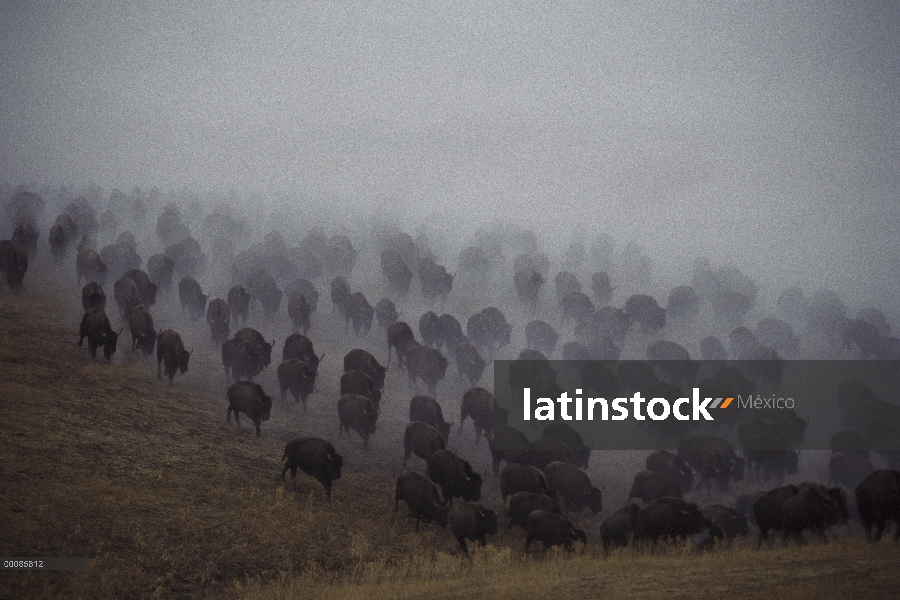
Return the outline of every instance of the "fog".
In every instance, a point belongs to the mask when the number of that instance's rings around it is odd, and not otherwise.
[[[689,281],[691,259],[706,254],[715,267],[730,262],[757,279],[768,299],[784,285],[836,289],[852,309],[875,303],[900,325],[900,233],[897,229],[900,143],[900,7],[893,3],[782,2],[656,3],[481,3],[269,2],[171,2],[122,6],[118,3],[4,2],[0,7],[0,181],[7,186],[98,186],[103,189],[189,190],[206,198],[229,197],[269,224],[277,214],[352,231],[365,226],[372,212],[431,233],[457,248],[477,227],[512,221],[533,228],[548,255],[559,255],[575,235],[589,240],[608,232],[620,245],[634,239],[654,261],[654,276],[670,285]]]

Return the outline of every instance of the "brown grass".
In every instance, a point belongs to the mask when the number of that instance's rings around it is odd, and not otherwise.
[[[900,548],[894,543],[866,544],[860,537],[804,547],[776,545],[758,552],[741,546],[699,554],[683,547],[647,552],[623,551],[604,558],[597,546],[597,528],[603,516],[577,516],[591,543],[583,553],[522,551],[524,536],[519,529],[493,538],[469,560],[460,556],[450,533],[426,524],[416,534],[404,508],[393,514],[393,475],[401,472],[402,432],[410,393],[401,374],[391,370],[383,414],[370,451],[363,451],[359,437],[338,439],[334,405],[343,352],[349,349],[325,331],[318,333],[328,355],[309,411],[279,401],[259,440],[245,419],[241,430],[224,422],[226,385],[216,350],[209,345],[205,323],[188,324],[164,300],[155,317],[180,330],[196,349],[188,375],[177,375],[173,389],[155,377],[156,362],[131,355],[126,329],[112,365],[88,359],[86,349],[74,346],[81,313],[77,292],[54,282],[29,279],[23,296],[0,295],[0,556],[88,556],[92,567],[82,572],[0,572],[0,598],[210,597],[247,598],[478,597],[762,597],[777,594],[779,598],[897,597]],[[299,435],[316,435],[334,440],[345,461],[344,477],[335,483],[334,502],[328,503],[319,484],[300,474],[297,491],[278,480],[284,443]],[[449,446],[463,448],[480,470],[490,463],[484,445],[472,449],[469,423],[464,446],[454,432]],[[463,387],[451,370],[441,387],[457,406]],[[501,511],[496,482],[486,478],[484,502]],[[260,380],[270,393],[277,389],[271,367]],[[607,483],[609,498],[628,486],[628,480]],[[281,323],[268,325],[270,330],[290,331]],[[332,319],[324,302],[322,319]],[[415,458],[410,467],[423,468]]]

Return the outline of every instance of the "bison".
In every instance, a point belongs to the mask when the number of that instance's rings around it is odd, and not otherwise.
[[[631,501],[634,498],[640,498],[645,504],[662,497],[669,497],[682,498],[682,493],[678,485],[672,478],[667,475],[647,470],[642,470],[634,476],[633,484],[627,500]]]
[[[714,504],[704,507],[702,510],[703,515],[712,521],[716,526],[720,528],[727,539],[731,539],[740,536],[745,536],[749,534],[748,521],[746,516],[733,508],[720,504]]]
[[[157,355],[158,371],[157,376],[162,378],[162,372],[161,365],[165,363],[165,374],[169,379],[169,386],[173,385],[174,377],[178,370],[183,374],[187,372],[189,363],[190,356],[193,350],[186,351],[180,334],[173,330],[165,330],[158,333],[157,338]]]
[[[526,491],[522,491],[514,494],[510,497],[508,509],[509,517],[509,521],[506,528],[507,531],[515,525],[519,525],[523,528],[527,529],[527,520],[530,513],[536,510],[543,510],[553,514],[557,514],[561,515],[562,511],[557,501],[544,494]]]
[[[268,421],[271,415],[272,399],[266,395],[262,387],[258,384],[246,381],[239,381],[230,385],[227,391],[227,399],[229,403],[226,422],[230,423],[231,414],[234,413],[235,423],[240,429],[239,413],[243,413],[251,419],[255,426],[257,437],[261,437],[260,425],[262,421]]]
[[[248,318],[250,301],[251,297],[249,293],[242,285],[235,285],[229,291],[227,297],[227,301],[230,309],[232,321],[237,325],[239,318],[243,324],[246,325]]]
[[[331,498],[332,481],[340,479],[343,462],[342,456],[337,454],[332,443],[320,438],[310,437],[294,439],[286,444],[283,458],[285,462],[281,476],[284,481],[286,472],[290,470],[293,483],[296,489],[296,472],[298,468],[315,479],[322,484],[329,502]]]
[[[466,540],[479,541],[483,547],[486,543],[486,535],[493,535],[497,533],[497,516],[495,512],[475,502],[460,502],[449,511],[448,519],[454,536],[458,541],[463,552],[468,555]]]
[[[294,331],[299,331],[305,336],[310,328],[310,320],[312,308],[306,298],[303,294],[298,294],[291,297],[288,303],[288,313],[293,325]]]
[[[206,310],[206,303],[209,295],[204,295],[199,284],[194,278],[186,277],[179,282],[179,296],[183,314],[187,310],[188,315],[191,320],[196,320],[203,316]]]
[[[114,283],[114,297],[119,310],[122,316],[126,319],[132,308],[141,304],[141,300],[138,288],[134,281],[127,276],[123,276]]]
[[[786,499],[782,505],[781,512],[782,527],[784,531],[784,538],[794,537],[799,542],[805,542],[801,532],[808,529],[816,533],[826,542],[825,528],[841,523],[846,523],[849,515],[845,492],[839,488],[829,488],[820,484],[800,484],[798,493]]]
[[[398,364],[402,367],[406,353],[409,349],[417,344],[411,328],[407,323],[398,321],[391,324],[387,327],[387,335],[389,358],[387,363],[391,362],[392,349],[396,349]]]
[[[652,452],[646,459],[645,464],[647,470],[657,473],[665,475],[673,479],[679,489],[688,492],[691,488],[693,484],[693,473],[690,467],[683,458],[669,451],[663,450]]]
[[[90,308],[83,316],[80,328],[80,337],[77,345],[82,347],[85,336],[87,337],[91,358],[96,358],[96,350],[98,346],[104,346],[104,357],[111,363],[111,356],[115,353],[117,340],[120,333],[113,331],[106,313],[101,308]]]
[[[410,386],[414,388],[417,378],[421,378],[425,382],[430,394],[435,395],[438,382],[444,378],[448,362],[439,351],[428,346],[417,345],[408,349],[406,353],[406,364],[409,377]]]
[[[567,423],[550,423],[544,429],[542,436],[545,439],[557,439],[564,443],[571,453],[571,461],[574,465],[583,469],[587,469],[589,464],[591,448],[585,444],[580,434]]]
[[[12,243],[5,239],[3,249],[0,253],[0,270],[4,275],[6,285],[16,294],[21,291],[23,280],[28,268],[28,256],[26,252],[17,247]]]
[[[277,372],[282,400],[284,400],[287,391],[291,391],[294,397],[296,402],[302,402],[305,409],[308,396],[313,393],[316,375],[305,362],[298,359],[290,359],[281,363],[278,368]]]
[[[900,540],[900,471],[892,469],[883,469],[874,472],[861,482],[855,489],[856,504],[867,539],[875,542],[879,541],[890,521],[894,522],[895,526],[894,541]],[[872,525],[876,526],[874,536],[872,534]]]
[[[96,250],[87,247],[86,249],[79,251],[76,261],[76,272],[77,276],[76,285],[79,285],[83,277],[87,282],[96,281],[101,285],[105,285],[107,280],[108,268]]]
[[[419,332],[422,339],[422,344],[436,348],[441,337],[441,330],[439,316],[434,311],[428,311],[421,316],[418,325]]]
[[[341,397],[338,403],[339,429],[339,436],[346,430],[348,436],[351,429],[355,430],[362,438],[367,449],[368,447],[369,436],[376,431],[376,425],[379,413],[370,399],[360,395],[350,394]]]
[[[473,471],[470,463],[449,450],[437,450],[427,460],[427,474],[429,478],[441,487],[444,498],[450,502],[455,497],[460,497],[467,502],[480,500],[483,477]]]
[[[410,422],[419,421],[427,424],[437,429],[446,440],[449,436],[453,423],[447,423],[444,419],[440,404],[431,396],[423,395],[414,395],[410,402],[409,417]]]
[[[557,494],[550,487],[544,474],[538,469],[530,465],[512,463],[506,465],[501,473],[501,482],[500,486],[502,499],[505,503],[507,497],[521,491],[526,491],[544,494],[553,499],[557,499]]]
[[[324,352],[320,357],[315,354],[313,343],[309,338],[302,334],[294,333],[287,337],[283,347],[282,360],[298,359],[307,363],[312,371],[312,372],[317,373],[320,362],[324,357]]]
[[[380,409],[380,403],[382,396],[382,390],[376,388],[371,378],[364,372],[355,370],[346,371],[341,377],[340,384],[340,390],[341,396],[349,394],[355,394],[363,396],[371,400],[377,411]]]
[[[367,300],[365,296],[362,292],[354,292],[349,298],[346,304],[346,312],[345,316],[348,326],[352,321],[354,332],[358,335],[364,335],[369,333],[374,315],[374,309]]]
[[[524,464],[530,465],[534,464],[534,451],[532,444],[524,433],[512,427],[503,427],[493,430],[488,437],[488,443],[492,458],[492,463],[494,474],[499,475],[499,466],[501,462]]]
[[[482,358],[475,346],[467,342],[463,342],[455,346],[454,351],[454,358],[458,372],[461,377],[465,376],[469,381],[470,385],[475,386],[480,380],[488,363]]]
[[[101,286],[95,282],[89,282],[82,290],[82,305],[85,311],[87,311],[93,308],[105,309],[106,303],[106,295]]]
[[[461,408],[460,424],[458,434],[462,435],[463,426],[467,418],[471,416],[475,427],[476,434],[475,441],[477,446],[483,432],[488,436],[495,428],[495,413],[496,409],[494,395],[485,389],[478,386],[467,391],[464,395]]]
[[[595,515],[602,510],[602,495],[601,490],[591,485],[590,479],[584,471],[572,464],[558,461],[549,463],[544,470],[549,487],[553,490],[564,500],[567,511],[578,511],[587,506]]]
[[[128,316],[128,323],[132,337],[132,351],[138,348],[146,355],[153,354],[157,336],[152,317],[148,309],[145,306],[139,305],[131,309]]]
[[[232,381],[237,381],[243,379],[251,379],[262,371],[262,359],[251,343],[245,340],[232,338],[223,343],[221,349],[222,362],[226,373]]]
[[[436,429],[430,425],[417,421],[413,421],[406,427],[404,438],[404,468],[413,452],[417,456],[427,461],[435,452],[446,449],[444,436]]]
[[[148,274],[152,282],[157,285],[158,290],[166,294],[170,291],[173,280],[175,265],[174,260],[168,256],[162,253],[152,255],[147,262]]]
[[[130,269],[124,273],[124,277],[132,279],[136,285],[141,302],[144,306],[149,307],[156,303],[157,285],[152,282],[148,274],[142,270],[138,269]]]
[[[251,344],[260,361],[260,366],[259,371],[261,371],[271,363],[271,351],[275,342],[274,338],[271,343],[267,342],[260,332],[253,328],[242,328],[236,332],[234,339],[238,341],[245,341]]]
[[[684,538],[691,536],[694,541],[706,536],[724,537],[723,533],[711,520],[704,516],[697,505],[680,498],[670,497],[662,497],[645,504],[638,512],[636,518],[636,539],[648,540],[654,543],[660,538]]]
[[[381,366],[372,354],[362,349],[354,349],[346,354],[343,362],[345,371],[354,370],[362,371],[371,377],[377,389],[384,389],[385,375],[388,367]]]
[[[605,551],[609,552],[611,546],[617,546],[626,547],[635,533],[637,526],[637,515],[640,509],[635,503],[629,503],[619,509],[602,522],[600,529],[600,533],[603,546]]]
[[[448,503],[442,500],[438,487],[433,481],[426,476],[407,469],[397,477],[395,489],[395,512],[396,514],[400,500],[405,501],[410,511],[410,516],[416,518],[416,531],[418,531],[420,521],[430,522],[435,521],[444,529],[448,522]]]
[[[579,540],[586,545],[586,534],[583,530],[575,528],[569,520],[560,515],[541,510],[535,510],[528,517],[526,528],[527,534],[525,550],[527,551],[532,541],[536,540],[542,543],[545,549],[562,544],[566,550],[571,550],[574,543]]]
[[[228,304],[224,299],[217,298],[208,304],[206,315],[206,319],[211,331],[211,337],[213,341],[217,346],[221,346],[229,337],[230,333],[230,323],[231,319],[230,310]]]
[[[400,315],[392,301],[387,298],[383,298],[376,303],[375,308],[375,317],[379,327],[384,330],[397,321]]]
[[[546,355],[550,355],[555,351],[559,337],[559,335],[551,325],[545,321],[541,320],[536,320],[528,323],[525,328],[526,344],[528,348],[540,351]]]

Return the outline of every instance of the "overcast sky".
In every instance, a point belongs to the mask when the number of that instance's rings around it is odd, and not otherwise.
[[[548,231],[597,229],[638,238],[653,256],[695,244],[692,252],[709,254],[716,246],[733,248],[737,262],[775,263],[791,279],[815,269],[822,286],[840,287],[853,277],[898,277],[900,160],[900,3],[800,1],[781,2],[297,2],[33,2],[0,2],[0,181],[101,186],[256,192],[280,197],[330,195],[353,200],[366,210],[389,205],[415,215],[470,220],[509,214],[542,215]]]

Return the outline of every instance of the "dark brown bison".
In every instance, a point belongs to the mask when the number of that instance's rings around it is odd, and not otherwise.
[[[679,489],[686,493],[692,488],[693,482],[693,473],[690,467],[683,458],[669,451],[663,450],[652,452],[646,459],[645,464],[647,470],[665,475],[671,478],[675,482]]]
[[[258,384],[246,381],[239,381],[230,385],[227,391],[227,399],[229,403],[226,422],[230,422],[230,417],[233,412],[236,424],[240,429],[239,413],[245,414],[255,425],[257,437],[261,437],[260,425],[262,421],[269,421],[272,405],[272,398],[266,395],[262,387]]]
[[[428,424],[435,428],[443,435],[445,440],[449,437],[450,431],[453,423],[447,423],[444,419],[440,404],[431,396],[423,395],[416,395],[410,400],[409,418],[410,422],[419,421]]]
[[[282,360],[298,359],[306,362],[309,366],[313,373],[317,373],[319,364],[324,357],[324,352],[320,357],[315,354],[313,343],[309,338],[302,334],[294,333],[287,337],[283,347]]]
[[[153,283],[157,285],[159,291],[167,294],[171,289],[174,274],[175,264],[173,259],[162,253],[151,255],[147,262],[147,268],[150,279]]]
[[[190,277],[185,277],[179,283],[179,297],[183,313],[186,309],[191,320],[196,320],[202,317],[206,310],[206,305],[209,295],[204,295],[198,282],[194,279]]]
[[[114,283],[114,297],[120,313],[126,319],[132,308],[141,304],[141,300],[137,286],[131,278],[123,276]]]
[[[564,500],[567,511],[577,512],[586,507],[590,509],[592,513],[597,514],[602,510],[602,491],[591,484],[590,479],[584,471],[574,465],[564,462],[557,461],[549,463],[544,470],[549,487],[553,490]]]
[[[216,298],[208,304],[206,315],[206,319],[210,328],[212,341],[218,346],[225,342],[230,336],[230,323],[231,319],[230,310],[228,304],[224,299]]]
[[[721,452],[715,444],[706,438],[698,436],[692,436],[682,440],[678,446],[678,455],[698,473],[700,484],[706,487],[707,493],[711,493],[711,482],[715,481],[720,491],[728,490],[730,478],[730,472],[726,465]]]
[[[571,453],[571,463],[580,468],[587,470],[589,463],[591,448],[585,444],[580,434],[567,423],[550,423],[544,429],[542,436],[545,439],[556,439],[564,443]]]
[[[146,355],[151,355],[154,350],[157,336],[152,317],[148,309],[144,305],[139,305],[131,309],[128,316],[128,323],[132,337],[132,351],[138,348]]]
[[[425,382],[431,396],[435,394],[438,382],[444,378],[448,364],[447,360],[437,349],[427,346],[416,345],[406,350],[406,364],[409,377],[409,382],[411,387],[415,386],[417,378],[421,378]]]
[[[135,282],[142,305],[149,307],[156,303],[157,285],[153,283],[147,273],[139,269],[129,269],[124,273],[124,277],[129,277]]]
[[[313,313],[317,311],[319,297],[319,293],[313,284],[308,279],[297,279],[285,285],[284,293],[288,298],[292,298],[298,295],[303,295],[310,308],[310,312]]]
[[[341,478],[341,473],[343,462],[342,456],[337,454],[332,444],[321,438],[310,437],[294,439],[286,444],[283,458],[285,462],[281,476],[284,481],[286,472],[290,470],[293,483],[296,490],[296,472],[298,468],[303,472],[312,477],[322,484],[329,502],[331,498],[331,490],[333,481]]]
[[[93,308],[105,309],[106,301],[106,295],[101,286],[95,282],[89,282],[82,290],[82,305],[85,311],[87,311]]]
[[[398,322],[391,323],[387,328],[387,335],[389,358],[388,363],[390,364],[392,356],[392,349],[396,349],[398,361],[398,365],[402,367],[406,353],[409,349],[417,344],[411,327],[405,322]]]
[[[466,502],[479,500],[481,496],[482,476],[473,471],[470,463],[449,450],[439,450],[431,455],[427,460],[427,475],[433,481],[440,486],[444,497],[450,503],[454,497],[460,497]]]
[[[465,376],[469,381],[470,385],[475,386],[480,380],[488,363],[482,358],[477,348],[473,345],[467,342],[463,342],[454,347],[454,358],[458,372],[461,377]]]
[[[892,520],[895,525],[894,541],[900,540],[900,471],[892,469],[883,469],[874,472],[861,482],[855,489],[855,495],[857,507],[862,525],[866,533],[867,540],[878,542],[886,528]],[[874,538],[872,531],[873,524],[875,528]]]
[[[504,462],[508,464],[516,463],[530,465],[534,464],[534,450],[526,435],[517,429],[510,427],[501,427],[493,430],[488,436],[488,443],[492,458],[493,473],[498,476],[500,463]]]
[[[227,300],[231,313],[231,319],[237,325],[239,318],[242,324],[246,325],[248,318],[250,301],[251,297],[249,293],[242,285],[235,285],[228,291]]]
[[[346,318],[347,310],[347,306],[351,293],[349,284],[344,277],[335,277],[331,283],[331,289],[330,293],[334,309],[343,317]]]
[[[445,529],[448,522],[448,503],[442,500],[438,487],[433,481],[426,476],[407,469],[397,477],[395,489],[395,513],[401,500],[405,501],[410,511],[409,516],[416,518],[416,530],[418,531],[420,521],[424,520],[426,523],[434,521]]]
[[[362,371],[371,377],[377,389],[384,389],[384,384],[387,367],[381,366],[372,354],[362,349],[354,349],[347,353],[344,358],[344,371],[355,370]]]
[[[759,532],[757,547],[760,547],[763,541],[768,539],[768,531],[773,530],[784,530],[782,506],[785,502],[800,491],[796,485],[789,485],[774,489],[766,493],[753,503],[752,510]]]
[[[672,478],[667,475],[647,470],[643,470],[635,474],[632,487],[628,497],[629,501],[635,498],[640,498],[645,504],[662,497],[668,497],[683,498],[682,492],[677,484]]]
[[[527,491],[535,493],[542,493],[553,499],[557,499],[557,494],[551,489],[544,474],[538,469],[530,465],[511,463],[506,465],[501,473],[501,482],[500,486],[502,499],[505,503],[507,497],[521,491]]]
[[[263,370],[262,359],[251,343],[245,340],[232,338],[222,343],[221,351],[222,363],[229,380],[236,381],[243,379],[252,379]]]
[[[722,530],[726,538],[728,539],[749,535],[748,521],[746,516],[733,508],[720,504],[714,504],[702,508],[702,514]]]
[[[4,240],[0,245],[0,271],[4,276],[5,283],[14,293],[18,294],[21,290],[23,280],[28,268],[28,254],[16,246],[8,240]]]
[[[400,315],[392,301],[387,298],[383,298],[376,303],[375,308],[375,317],[379,327],[384,330],[397,321]]]
[[[486,535],[495,535],[497,531],[497,516],[494,511],[474,502],[463,502],[456,505],[449,511],[448,520],[455,537],[464,553],[468,555],[467,540],[477,541],[486,546]]]
[[[51,228],[49,232],[48,238],[51,254],[58,263],[64,259],[68,251],[72,237],[69,231],[60,224],[56,223]]]
[[[603,546],[605,551],[608,552],[612,546],[627,547],[636,531],[637,525],[637,515],[640,509],[635,503],[629,503],[619,509],[602,522],[600,529],[600,533]]]
[[[157,355],[158,371],[157,376],[162,378],[162,372],[161,365],[165,363],[165,375],[168,376],[170,386],[173,385],[174,376],[179,369],[182,374],[187,372],[191,353],[185,349],[181,335],[173,330],[165,330],[158,333],[157,338]]]
[[[404,468],[412,453],[427,461],[430,456],[438,451],[446,449],[445,443],[445,439],[439,431],[430,425],[417,421],[413,421],[406,427],[404,438]]]
[[[467,418],[472,417],[476,433],[475,442],[477,446],[483,431],[487,436],[494,430],[496,409],[494,395],[489,391],[480,387],[470,388],[464,395],[461,406],[460,424],[458,434],[462,435],[463,426]]]
[[[90,308],[83,316],[80,328],[80,337],[77,345],[82,347],[84,338],[87,337],[91,358],[96,358],[96,350],[98,346],[103,346],[106,359],[111,362],[111,357],[116,351],[117,338],[121,332],[113,331],[106,313],[101,308]]]
[[[79,285],[83,277],[86,282],[95,281],[101,285],[105,285],[107,280],[108,268],[95,249],[87,248],[79,252],[76,261],[76,270],[77,278],[76,285]]]
[[[293,325],[294,331],[298,331],[306,335],[311,326],[310,321],[312,310],[311,305],[307,302],[306,297],[302,294],[298,294],[289,298],[288,307],[288,314],[291,319]]]
[[[282,400],[284,400],[288,390],[292,393],[296,402],[302,402],[305,409],[308,396],[312,394],[314,390],[316,375],[310,368],[308,364],[298,359],[288,359],[279,365],[277,372]]]
[[[711,520],[704,516],[697,505],[680,498],[670,497],[662,497],[645,504],[639,511],[636,518],[636,539],[648,540],[654,543],[660,538],[685,538],[690,536],[695,543],[706,541],[711,537],[724,537],[723,533]]]
[[[845,492],[839,488],[829,488],[821,484],[800,484],[798,493],[785,500],[781,508],[781,516],[785,539],[792,537],[802,543],[806,542],[801,533],[805,530],[810,530],[819,535],[823,541],[827,542],[825,531],[827,527],[847,522],[849,515]]]
[[[253,328],[246,327],[239,330],[235,333],[234,339],[238,341],[245,341],[251,344],[260,361],[260,372],[271,363],[271,352],[275,342],[274,338],[271,343],[267,342],[260,332]],[[294,355],[288,358],[295,358]]]
[[[376,425],[379,413],[372,402],[364,396],[353,394],[342,396],[338,402],[339,430],[339,436],[346,430],[348,436],[351,429],[355,430],[362,438],[367,449],[368,447],[369,436],[376,432]]]
[[[382,390],[376,388],[371,378],[365,372],[354,370],[350,370],[342,374],[340,382],[340,392],[342,396],[349,394],[355,394],[363,396],[371,400],[377,411],[380,409],[380,403],[382,396]]]
[[[560,515],[541,510],[535,510],[528,517],[526,528],[527,534],[525,550],[527,550],[532,541],[536,540],[542,543],[545,550],[553,546],[563,545],[566,550],[571,550],[575,542],[579,540],[586,545],[586,534],[583,530],[575,528],[569,520]]]
[[[508,509],[509,517],[509,521],[506,528],[508,530],[516,525],[527,528],[527,520],[530,513],[536,510],[543,510],[553,514],[562,514],[562,511],[557,501],[544,494],[525,491],[521,491],[514,494],[510,497]]]

